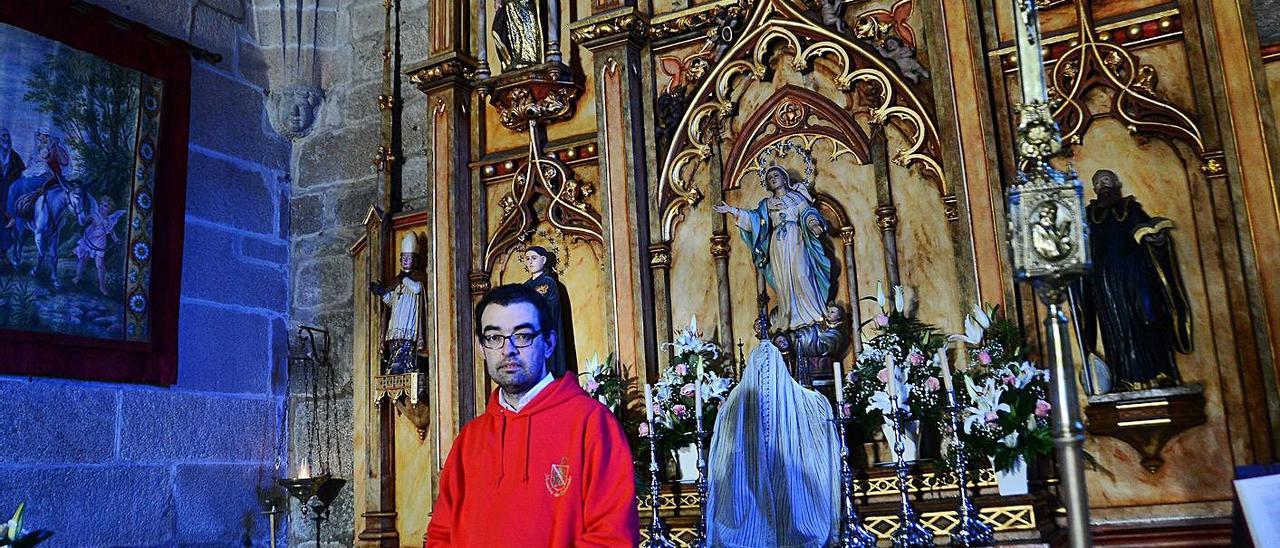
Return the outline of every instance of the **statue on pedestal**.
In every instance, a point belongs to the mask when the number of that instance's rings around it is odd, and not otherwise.
[[[543,33],[537,0],[495,0],[495,12],[492,29],[497,44],[500,64],[503,71],[522,68],[543,63]]]
[[[1168,219],[1150,216],[1132,195],[1121,196],[1122,183],[1114,171],[1098,170],[1092,180],[1097,197],[1086,206],[1094,268],[1082,279],[1079,312],[1083,318],[1082,339],[1087,352],[1096,352],[1097,333],[1101,334],[1103,352],[1115,385],[1125,390],[1134,390],[1181,385],[1173,352],[1189,353],[1192,348],[1190,309],[1170,234],[1174,224]]]
[[[754,210],[739,209],[722,202],[714,206],[715,212],[734,215],[742,237],[751,247],[753,263],[776,293],[778,305],[774,310],[770,319],[771,326],[790,332],[826,321],[833,280],[833,264],[822,238],[831,226],[816,208],[808,185],[803,181],[795,182],[785,168],[774,164],[763,171],[762,183],[771,195],[761,201]]]
[[[379,281],[371,282],[368,289],[392,310],[383,337],[382,371],[387,374],[401,374],[417,372],[420,368],[420,352],[425,346],[425,331],[423,327],[425,295],[424,296],[425,280],[421,271],[416,270],[417,254],[417,236],[411,232],[402,239],[400,253],[400,272],[393,287],[388,289]]]
[[[547,362],[548,371],[556,378],[560,378],[566,371],[576,371],[577,360],[573,334],[572,314],[567,289],[555,276],[556,255],[542,246],[530,246],[524,253],[525,267],[532,277],[524,283],[546,299],[554,317],[545,324],[555,326],[558,340],[553,356]]]

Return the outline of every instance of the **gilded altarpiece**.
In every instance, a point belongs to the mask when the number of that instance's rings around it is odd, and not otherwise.
[[[1124,184],[1123,194],[1132,194],[1151,214],[1166,217],[1173,223],[1180,268],[1192,312],[1192,352],[1175,356],[1183,384],[1203,386],[1205,423],[1176,434],[1152,460],[1114,436],[1092,435],[1086,440],[1086,450],[1105,468],[1087,473],[1092,519],[1104,534],[1129,527],[1176,523],[1199,523],[1201,539],[1223,538],[1231,510],[1233,466],[1270,460],[1274,441],[1267,415],[1274,415],[1275,387],[1266,338],[1256,339],[1246,299],[1258,289],[1240,269],[1242,249],[1232,195],[1242,186],[1238,172],[1229,174],[1224,143],[1235,136],[1222,134],[1223,115],[1215,116],[1213,74],[1219,68],[1205,64],[1222,50],[1206,33],[1206,20],[1223,17],[1200,3],[1139,0],[1122,2],[1050,2],[1042,7],[1041,17],[1051,98],[1070,153],[1066,163],[1086,182],[1101,169],[1114,171]],[[996,16],[987,18],[997,31],[986,36],[989,65],[995,88],[1000,135],[1011,135],[1018,90],[1009,4],[989,1]],[[1025,310],[1035,310],[1029,290],[1019,295]],[[1011,161],[1005,152],[1005,171],[1012,172]],[[1074,345],[1075,359],[1082,360],[1080,345]],[[1086,201],[1096,196],[1086,183]],[[1081,391],[1081,407],[1091,404]]]
[[[833,227],[828,236],[838,271],[835,299],[846,306],[875,291],[876,281],[901,282],[919,296],[920,318],[957,332],[966,310],[977,301],[1006,304],[1031,334],[1040,332],[1039,307],[1008,273],[1002,181],[1010,181],[1014,77],[1008,5],[1002,2],[952,0],[916,5],[908,0],[802,5],[787,0],[688,2],[636,5],[626,1],[584,0],[560,6],[561,50],[580,93],[564,116],[535,129],[506,127],[476,71],[481,46],[495,60],[494,42],[448,36],[481,27],[473,16],[494,12],[493,1],[442,3],[429,24],[442,33],[436,58],[408,74],[428,97],[433,199],[439,215],[392,215],[395,237],[412,228],[433,245],[424,262],[440,293],[428,295],[431,422],[422,438],[405,417],[395,417],[394,492],[400,545],[417,545],[429,519],[438,471],[458,428],[482,409],[491,388],[468,330],[460,321],[488,287],[528,279],[519,257],[533,244],[557,253],[559,278],[570,295],[578,359],[617,354],[627,379],[644,382],[668,359],[661,345],[692,316],[723,344],[752,346],[757,285],[748,250],[731,221],[711,209],[719,201],[749,208],[764,196],[757,160],[769,151],[794,174],[812,177],[815,202]],[[1072,166],[1086,179],[1102,167],[1120,174],[1128,192],[1174,222],[1183,274],[1196,320],[1194,352],[1177,357],[1184,381],[1203,385],[1207,423],[1176,436],[1163,450],[1163,465],[1153,473],[1142,467],[1135,449],[1113,438],[1091,437],[1087,449],[1110,471],[1089,473],[1091,504],[1103,525],[1145,517],[1220,519],[1229,513],[1231,463],[1269,461],[1273,441],[1266,411],[1275,399],[1269,333],[1255,334],[1251,324],[1269,311],[1238,222],[1229,204],[1240,197],[1242,155],[1227,148],[1221,104],[1211,89],[1226,78],[1211,59],[1205,3],[1128,0],[1095,5],[1090,28],[1100,43],[1119,45],[1123,53],[1079,47],[1077,10],[1072,2],[1043,1],[1043,23],[1053,78],[1068,106],[1058,114],[1073,148]],[[367,379],[357,381],[357,515],[375,508],[377,473],[364,448],[377,444],[368,401],[358,402]],[[1013,529],[1048,531],[1052,518],[1025,507]],[[562,170],[545,184],[530,173],[531,138],[545,154],[532,168]],[[356,326],[370,325],[362,312],[361,247],[356,246]],[[1090,71],[1075,87],[1069,66],[1053,67],[1064,55]],[[355,364],[367,363],[367,341],[357,328]],[[1132,77],[1106,79],[1120,66]],[[871,306],[860,305],[856,317],[871,317]],[[1101,51],[1089,69],[1080,59]]]

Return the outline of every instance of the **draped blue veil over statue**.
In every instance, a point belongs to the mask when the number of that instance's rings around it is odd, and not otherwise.
[[[831,404],[824,396],[804,388],[792,379],[777,347],[764,340],[752,353],[740,382],[729,395],[718,414],[708,456],[709,492],[707,503],[707,545],[737,547],[824,547],[838,539],[840,502],[839,461],[839,441],[835,429]]]

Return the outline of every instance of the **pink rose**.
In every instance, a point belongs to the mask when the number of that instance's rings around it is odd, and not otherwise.
[[[888,384],[889,380],[889,370],[887,367],[881,369],[877,374],[877,378],[880,382]]]
[[[998,419],[998,414],[993,411],[986,413],[985,418],[986,422],[996,422]]]
[[[881,327],[887,326],[889,322],[888,316],[882,313],[876,315],[874,319],[877,325]]]
[[[594,380],[590,380],[592,381],[588,381],[586,389],[589,394],[595,394],[600,387],[600,383]]]
[[[696,392],[696,387],[694,383],[688,383],[681,388],[681,395],[688,397],[693,397]]]
[[[913,365],[920,366],[924,361],[924,357],[921,353],[912,352],[908,357],[908,361]]]
[[[672,412],[678,417],[684,417],[687,412],[687,407],[682,404],[677,404],[672,407]]]
[[[1007,375],[1002,378],[1002,380],[1006,385],[1013,386],[1016,382],[1016,377],[1013,375]]]
[[[987,351],[984,350],[979,352],[978,357],[979,362],[983,365],[989,365],[992,363],[992,359],[990,355]]]
[[[661,407],[661,404],[655,402],[652,406],[654,415],[660,415],[663,411]]]
[[[935,392],[939,389],[940,385],[940,381],[935,377],[930,376],[926,379],[925,384],[926,388],[931,392]]]
[[[649,422],[641,422],[638,428],[638,435],[641,437],[648,437],[650,433]]]
[[[675,366],[675,372],[679,375],[683,375],[687,374],[688,370],[687,364],[680,363]]]
[[[1036,404],[1035,415],[1038,417],[1043,418],[1047,417],[1051,408],[1051,404],[1043,400],[1037,400]]]

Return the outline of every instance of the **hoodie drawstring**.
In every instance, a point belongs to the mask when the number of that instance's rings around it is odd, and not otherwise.
[[[523,481],[527,484],[529,477],[529,462],[531,453],[532,423],[532,416],[527,418],[526,436],[524,472]]]
[[[504,463],[506,462],[505,453],[506,416],[506,412],[500,412],[499,415],[501,420],[500,445],[500,457],[498,471],[498,485],[501,485],[505,469]]]

